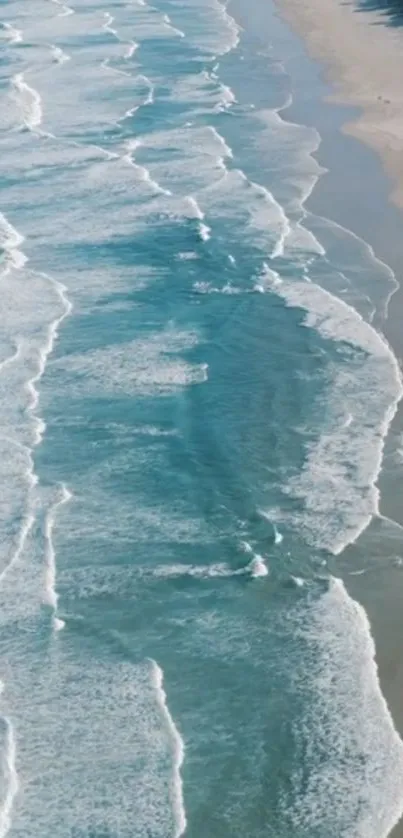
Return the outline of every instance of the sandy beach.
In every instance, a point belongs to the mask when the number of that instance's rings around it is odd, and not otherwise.
[[[367,144],[380,154],[387,172],[394,180],[392,199],[403,208],[403,87],[401,81],[403,74],[403,29],[389,25],[388,17],[380,12],[363,11],[355,0],[312,0],[302,3],[297,0],[277,0],[281,13],[294,29],[303,35],[311,55],[324,63],[335,89],[334,100],[357,106],[362,109],[359,118],[345,126],[345,130]]]
[[[399,209],[403,208],[403,45],[403,27],[393,26],[387,13],[361,9],[358,0],[304,0],[276,0],[280,14],[304,40],[310,55],[319,61],[331,86],[329,101],[358,108],[358,115],[341,129],[367,145],[379,155],[390,182],[390,198]],[[350,575],[355,548],[348,550],[343,565],[343,574],[351,594],[364,605],[369,617],[376,645],[377,661],[382,689],[399,732],[403,737],[403,650],[401,641],[403,625],[401,605],[403,594],[400,565],[385,567],[385,559],[394,549],[399,550],[401,519],[400,504],[394,500],[392,512],[388,507],[388,492],[384,493],[381,479],[382,510],[399,522],[393,534],[387,530],[381,539],[373,538],[372,527],[360,540],[357,554],[371,556],[371,573],[363,576]],[[402,287],[394,298],[389,335],[387,322],[385,332],[393,344],[398,357],[402,358],[402,344],[396,324],[396,311],[402,311]],[[403,819],[390,832],[390,838],[403,838]],[[395,498],[400,496],[401,474],[393,480]],[[401,405],[395,422],[401,434],[402,412]]]

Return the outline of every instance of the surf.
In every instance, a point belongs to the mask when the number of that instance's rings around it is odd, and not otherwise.
[[[53,620],[53,625],[57,631],[61,630],[66,623],[57,616],[58,602],[59,599],[56,588],[56,556],[53,541],[53,532],[57,515],[57,511],[68,502],[72,497],[72,493],[62,483],[59,496],[50,507],[45,519],[44,533],[46,546],[45,549],[45,560],[46,564],[45,579],[45,600],[52,610]]]
[[[185,757],[185,749],[183,740],[170,713],[167,702],[167,696],[164,687],[164,678],[162,669],[153,659],[151,662],[151,676],[156,695],[156,699],[170,739],[171,744],[172,762],[172,769],[170,785],[170,792],[171,802],[175,825],[174,832],[174,838],[180,838],[186,831],[187,824],[183,793],[183,784],[181,776],[181,770]]]
[[[0,810],[0,838],[4,838],[9,831],[11,824],[11,814],[15,798],[18,792],[19,788],[18,774],[16,768],[16,745],[14,728],[9,718],[3,717],[2,721],[6,728],[5,745],[4,743],[5,752],[3,756],[3,766],[5,786],[5,793]]]

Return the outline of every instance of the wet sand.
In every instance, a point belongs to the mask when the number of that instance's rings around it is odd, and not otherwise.
[[[372,202],[374,209],[373,236],[363,236],[374,245],[376,252],[394,269],[401,288],[394,296],[383,329],[399,359],[403,359],[403,215],[400,211],[403,205],[403,27],[390,26],[388,17],[378,12],[359,11],[359,0],[276,0],[280,14],[304,40],[310,55],[319,60],[331,85],[331,93],[326,95],[327,101],[357,108],[342,128],[343,132],[364,143],[379,155],[388,176],[387,189],[396,207],[395,216],[388,214],[387,230],[383,221],[384,195],[378,194],[376,178],[373,193],[367,181],[354,189],[360,196],[354,208],[354,195],[340,196],[340,210],[347,208],[351,197],[354,211],[361,211],[364,227],[368,224],[366,206]],[[378,484],[381,491],[381,513],[397,522],[374,521],[356,544],[348,548],[332,569],[336,575],[342,575],[350,594],[364,606],[369,617],[376,646],[377,661],[381,686],[397,728],[403,738],[403,450],[401,463],[397,463],[395,454],[403,437],[403,410],[401,405],[387,440],[383,467]],[[403,838],[403,819],[390,832],[390,838]],[[320,203],[320,181],[309,203]],[[327,201],[333,181],[322,186]],[[352,568],[367,568],[363,575],[352,575]],[[368,170],[363,149],[363,178]],[[360,170],[360,158],[358,153],[356,167]]]
[[[403,28],[390,26],[386,15],[376,12],[360,11],[356,0],[276,0],[282,15],[296,31],[303,35],[311,55],[321,60],[329,73],[335,91],[333,99],[362,109],[359,117],[345,126],[345,130],[364,142],[379,153],[387,171],[394,181],[392,199],[403,208]]]

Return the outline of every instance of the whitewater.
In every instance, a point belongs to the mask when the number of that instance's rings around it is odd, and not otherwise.
[[[336,564],[381,515],[380,476],[387,437],[403,393],[400,365],[384,333],[397,281],[394,272],[356,232],[309,212],[306,205],[325,169],[315,159],[322,139],[316,129],[287,120],[294,84],[286,69],[287,37],[269,7],[271,47],[281,58],[262,52],[234,11],[217,0],[76,1],[69,6],[57,0],[13,1],[2,13],[6,84],[2,94],[2,200],[0,218],[1,289],[0,380],[1,510],[0,593],[2,644],[0,837],[114,834],[128,837],[286,835],[385,838],[403,812],[403,747],[380,686],[371,629],[365,610],[349,594]]]

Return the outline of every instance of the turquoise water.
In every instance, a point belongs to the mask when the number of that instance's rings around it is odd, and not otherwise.
[[[365,613],[333,574],[337,558],[379,512],[378,478],[384,438],[403,390],[397,360],[381,333],[397,283],[392,271],[354,232],[306,212],[303,205],[323,171],[314,158],[321,138],[315,129],[286,121],[295,83],[285,70],[288,37],[269,6],[264,17],[270,33],[265,50],[217,0],[107,1],[14,0],[0,3],[2,25],[1,296],[1,564],[0,577],[2,757],[0,835],[49,838],[173,838],[385,836],[400,813],[403,785],[403,750],[378,684],[370,629]]]

